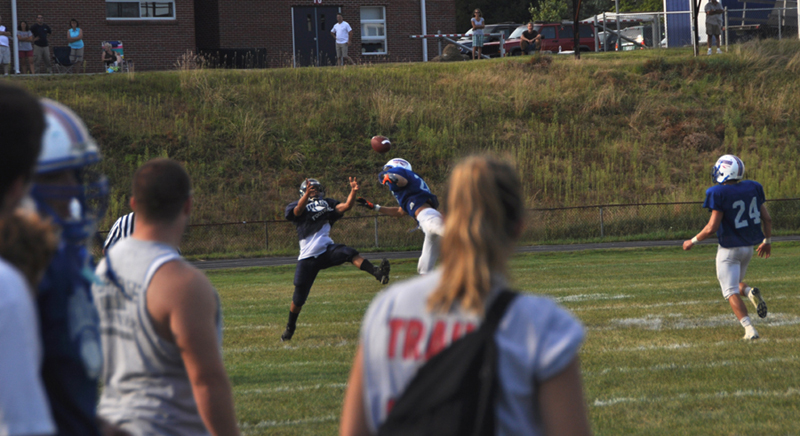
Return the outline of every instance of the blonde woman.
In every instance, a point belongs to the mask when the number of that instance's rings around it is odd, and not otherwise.
[[[386,419],[391,405],[398,399],[425,361],[459,337],[482,322],[485,310],[499,292],[507,286],[507,263],[523,227],[524,205],[518,176],[510,165],[491,157],[470,157],[458,165],[451,176],[447,216],[441,254],[441,266],[437,271],[390,287],[373,300],[363,322],[360,338],[345,397],[340,430],[343,435],[373,435]],[[496,433],[500,435],[588,435],[590,431],[584,398],[577,354],[584,337],[583,327],[574,317],[549,299],[521,294],[507,309],[494,335],[498,351],[497,371],[498,389],[494,405]]]

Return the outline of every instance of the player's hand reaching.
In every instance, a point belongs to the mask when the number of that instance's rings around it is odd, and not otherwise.
[[[356,177],[349,177],[349,183],[352,191],[358,191],[359,189],[359,185],[357,181]]]
[[[694,244],[691,240],[685,240],[683,244],[683,250],[690,250]]]
[[[375,206],[374,204],[362,197],[358,197],[356,201],[358,205],[359,206],[364,207],[371,210],[374,210]]]
[[[381,181],[381,184],[385,185],[388,183],[392,183],[397,184],[399,179],[397,175],[392,173],[385,173]]]

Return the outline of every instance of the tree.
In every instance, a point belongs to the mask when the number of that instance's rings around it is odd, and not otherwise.
[[[493,0],[456,0],[456,24],[458,32],[463,32],[470,28],[470,20],[475,9],[481,9],[487,24],[507,22],[524,23],[529,20],[528,4],[531,0],[507,0],[500,2]]]
[[[659,12],[663,11],[664,5],[662,0],[620,0],[620,12]]]
[[[571,8],[568,2],[563,0],[540,0],[537,6],[530,4],[529,11],[533,21],[558,22],[571,18]]]

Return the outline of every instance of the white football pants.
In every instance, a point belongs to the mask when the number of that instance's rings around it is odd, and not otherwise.
[[[417,270],[420,275],[426,274],[434,269],[437,260],[440,252],[440,246],[441,238],[444,234],[444,221],[440,212],[435,209],[429,207],[421,211],[416,218],[421,228],[425,235],[421,255],[418,262],[418,266]]]
[[[726,248],[718,245],[718,251],[716,257],[716,265],[717,275],[722,291],[723,296],[726,300],[730,297],[739,293],[739,283],[743,281],[750,261],[753,254],[753,247],[749,246]]]

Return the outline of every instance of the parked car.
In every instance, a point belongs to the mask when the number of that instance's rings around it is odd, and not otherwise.
[[[500,23],[498,24],[487,24],[484,29],[484,34],[498,33],[502,33],[504,39],[507,39],[512,32],[521,25],[517,23]],[[495,36],[485,36],[484,39],[483,54],[492,57],[496,57],[500,55],[499,50],[499,42],[500,38]],[[471,55],[472,39],[472,29],[469,29],[465,34],[465,36],[459,39],[458,43],[470,48],[469,51],[463,47],[460,47],[462,54]]]
[[[541,51],[559,52],[559,48],[563,51],[569,51],[574,50],[574,35],[572,23],[548,23],[536,22],[533,29],[542,36],[541,45]],[[595,46],[594,37],[594,26],[591,24],[580,24],[580,31],[579,42],[581,51],[594,51]],[[517,27],[509,37],[505,44],[505,50],[508,55],[515,56],[523,53],[520,47],[521,35],[527,29],[527,25]]]

